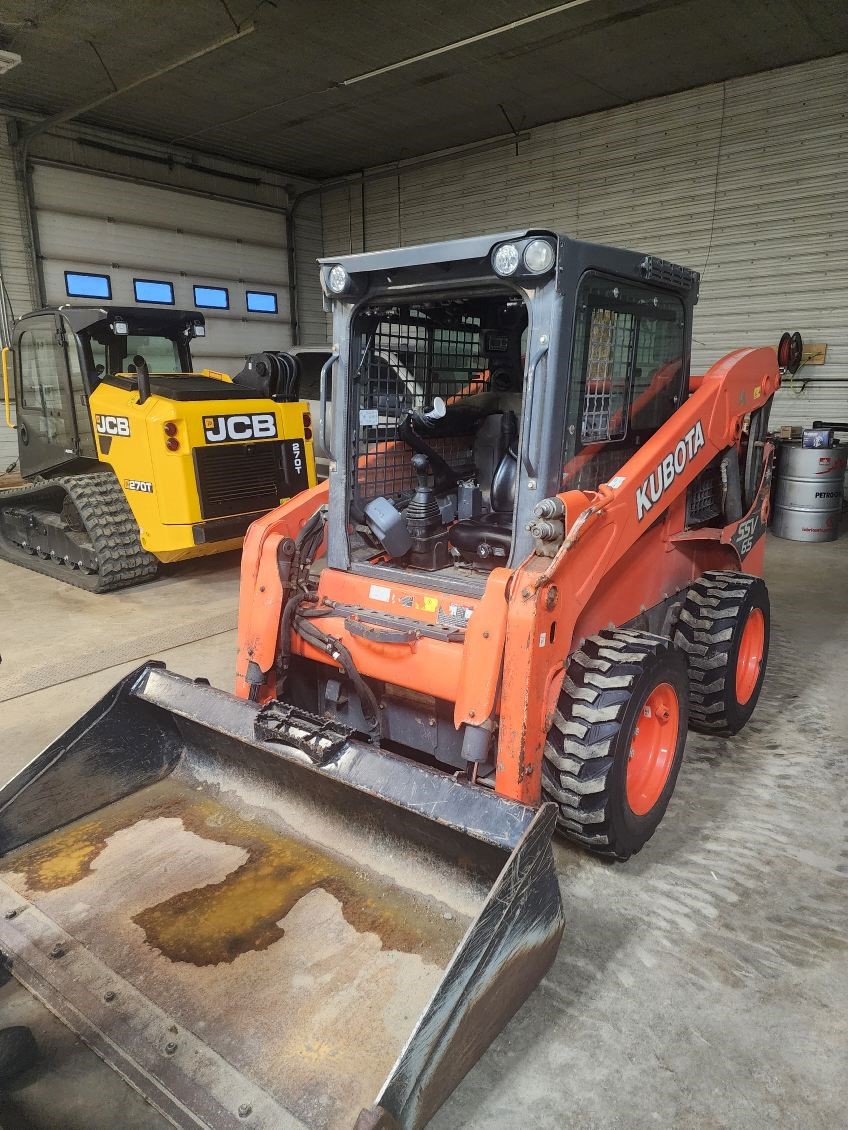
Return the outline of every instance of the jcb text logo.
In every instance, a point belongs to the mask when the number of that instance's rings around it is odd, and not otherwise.
[[[699,420],[677,444],[673,452],[668,454],[637,490],[636,495],[637,517],[640,521],[660,500],[665,491],[669,489],[676,477],[684,471],[689,462],[706,443],[702,425]]]
[[[231,442],[274,438],[278,435],[275,415],[271,413],[258,413],[211,416],[204,417],[203,421],[205,437],[208,443]]]
[[[130,433],[130,427],[128,418],[122,416],[108,415],[102,415],[98,414],[95,418],[96,428],[97,433],[101,435],[129,437]]]

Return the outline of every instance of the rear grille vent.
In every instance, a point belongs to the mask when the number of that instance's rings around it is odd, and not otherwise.
[[[700,277],[699,273],[690,269],[653,256],[645,256],[640,264],[640,272],[646,280],[675,287],[684,290],[694,289],[697,293]]]
[[[688,487],[686,498],[686,527],[691,528],[699,526],[718,517],[722,513],[720,460],[716,460],[702,471]]]
[[[205,520],[272,509],[286,496],[286,479],[284,471],[282,444],[274,441],[254,444],[235,444],[218,447],[201,447],[193,450],[202,517]]]

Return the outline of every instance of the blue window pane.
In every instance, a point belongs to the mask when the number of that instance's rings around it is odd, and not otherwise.
[[[246,300],[247,310],[251,312],[276,313],[278,312],[277,294],[273,292],[266,292],[246,291]]]
[[[64,271],[66,295],[73,297],[111,298],[111,286],[109,276],[89,273]]]
[[[198,286],[196,284],[193,289],[194,291],[194,304],[199,308],[229,309],[229,299],[227,288]]]
[[[174,292],[172,283],[162,281],[139,279],[134,279],[134,286],[135,300],[141,303],[174,304]]]

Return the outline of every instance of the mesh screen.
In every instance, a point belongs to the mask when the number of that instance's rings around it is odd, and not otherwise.
[[[413,490],[417,479],[411,467],[412,451],[396,438],[398,425],[411,409],[429,409],[437,396],[448,402],[488,390],[487,360],[482,353],[480,317],[456,315],[449,318],[444,310],[431,313],[412,307],[359,315],[354,338],[352,381],[354,410],[358,413],[358,426],[355,430],[356,496],[361,503],[382,495],[389,497]],[[428,439],[428,443],[455,470],[473,473],[473,435]]]
[[[577,320],[569,392],[562,486],[566,489],[592,490],[615,474],[647,439],[672,416],[680,401],[681,385],[685,372],[685,322],[683,305],[677,297],[591,274],[581,282],[577,297]]]
[[[721,512],[721,482],[720,459],[704,470],[688,487],[686,499],[686,523],[687,527],[700,525],[717,517]]]
[[[581,423],[581,439],[583,443],[620,439],[625,435],[627,423],[625,408],[628,398],[628,390],[635,339],[636,317],[631,313],[597,307],[593,312],[587,348],[585,371],[586,375],[584,401]]]

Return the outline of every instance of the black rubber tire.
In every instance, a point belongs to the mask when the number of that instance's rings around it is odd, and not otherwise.
[[[753,713],[760,694],[766,671],[769,647],[770,607],[767,587],[763,579],[746,574],[722,571],[708,571],[689,586],[674,633],[674,642],[688,657],[690,688],[690,728],[705,734],[732,736],[741,730]],[[760,609],[764,617],[765,638],[759,678],[747,703],[739,703],[736,696],[736,671],[742,634],[749,615],[754,608]]]
[[[642,632],[610,629],[586,639],[570,659],[555,718],[547,737],[543,765],[543,796],[559,805],[558,831],[598,855],[623,861],[642,849],[658,827],[673,792],[682,759],[687,731],[689,690],[685,656],[666,638]],[[670,683],[676,692],[680,712],[676,746],[664,788],[652,808],[642,816],[633,812],[627,800],[626,778],[631,742],[648,694],[661,683]]]
[[[38,1047],[30,1029],[24,1026],[13,1026],[0,1029],[0,1083],[13,1079],[35,1065],[38,1060]]]

